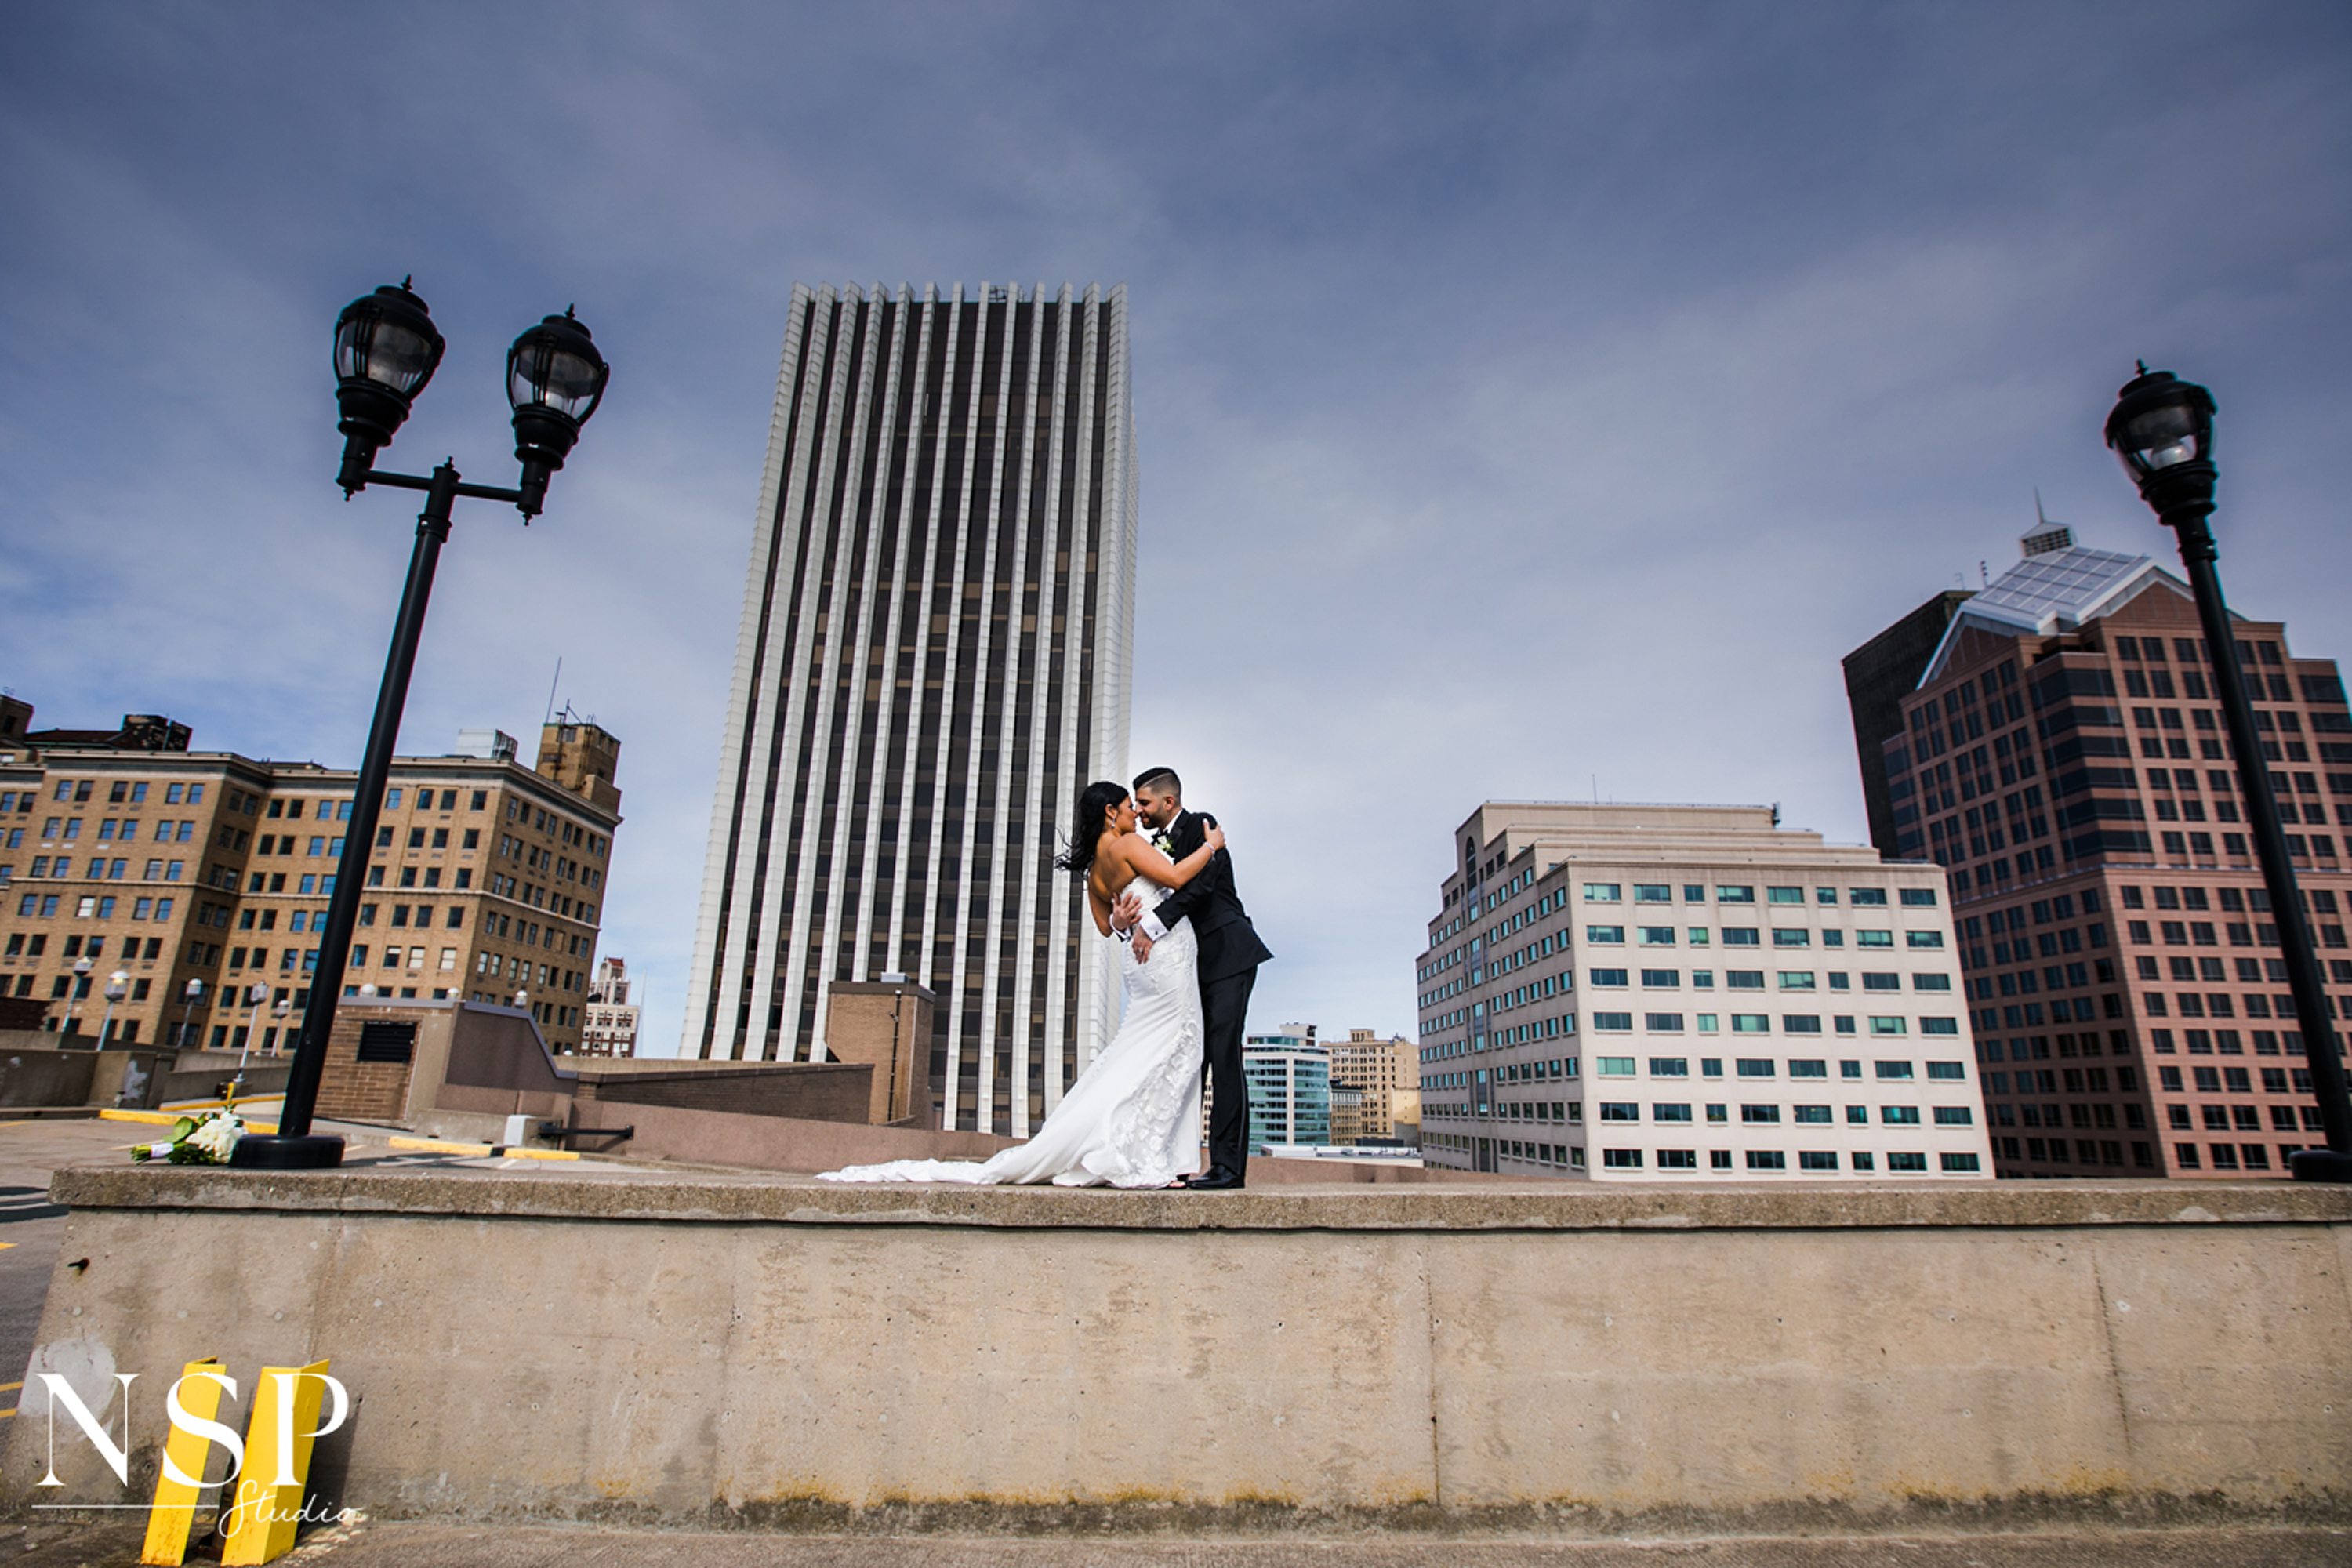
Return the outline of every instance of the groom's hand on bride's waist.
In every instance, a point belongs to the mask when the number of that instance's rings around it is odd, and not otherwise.
[[[1111,914],[1110,922],[1115,931],[1125,932],[1135,927],[1140,919],[1142,909],[1140,898],[1132,892],[1125,892],[1115,901]]]

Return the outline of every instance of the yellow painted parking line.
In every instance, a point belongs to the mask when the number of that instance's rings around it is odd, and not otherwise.
[[[105,1120],[169,1127],[174,1125],[182,1118],[180,1113],[159,1110],[141,1110],[103,1108],[99,1110],[100,1119]],[[275,1133],[277,1127],[276,1121],[247,1121],[247,1131],[260,1133]]]
[[[0,1393],[12,1392],[21,1390],[23,1386],[22,1382],[16,1382],[0,1384]]]
[[[17,1410],[15,1406],[0,1411],[0,1419],[12,1418],[17,1415]]]
[[[0,1242],[0,1249],[7,1249],[15,1247],[18,1244],[11,1242]],[[6,1387],[20,1387],[22,1384],[11,1384]],[[5,1389],[0,1389],[0,1392],[5,1392]]]
[[[442,1153],[474,1158],[493,1157],[565,1161],[576,1161],[581,1156],[574,1151],[525,1149],[519,1147],[397,1136],[386,1140],[390,1147],[405,1151]]]

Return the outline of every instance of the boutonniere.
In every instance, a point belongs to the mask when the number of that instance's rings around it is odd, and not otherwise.
[[[1154,837],[1151,841],[1162,853],[1172,857],[1173,853],[1171,836],[1163,832]]]

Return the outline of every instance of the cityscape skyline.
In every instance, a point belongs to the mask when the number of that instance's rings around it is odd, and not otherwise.
[[[1130,287],[1142,495],[1133,754],[1174,763],[1233,831],[1243,891],[1275,950],[1254,1013],[1412,1032],[1403,968],[1443,864],[1426,827],[1481,797],[1780,800],[1789,821],[1855,844],[1868,837],[1837,661],[1905,606],[1979,577],[2032,521],[2034,485],[2085,546],[2165,559],[2169,549],[2099,443],[2097,423],[2137,355],[2213,386],[2222,406],[2221,568],[2235,603],[2331,658],[2350,644],[2332,474],[2352,209],[2341,79],[2352,23],[2326,6],[2159,7],[2126,37],[2091,15],[2020,7],[1937,16],[1347,11],[1136,19],[1108,37],[1050,5],[897,30],[716,7],[680,27],[590,5],[571,14],[550,76],[505,69],[549,44],[530,16],[426,8],[409,36],[366,35],[392,74],[444,87],[347,125],[324,87],[361,24],[322,13],[253,29],[196,8],[12,16],[0,113],[11,140],[0,392],[0,676],[64,725],[161,711],[252,754],[355,763],[411,510],[383,494],[335,501],[327,329],[345,299],[412,270],[450,338],[449,359],[392,453],[415,467],[449,451],[481,475],[507,460],[496,357],[516,328],[574,300],[614,364],[614,391],[547,516],[526,532],[488,508],[460,516],[420,660],[403,752],[491,712],[525,712],[555,693],[630,741],[633,784],[606,940],[650,985],[649,1049],[676,1048],[763,420],[793,279],[1100,279]],[[839,68],[776,93],[772,61],[816,57]],[[1395,831],[1366,837],[1361,779]],[[402,158],[356,182],[386,135]]]

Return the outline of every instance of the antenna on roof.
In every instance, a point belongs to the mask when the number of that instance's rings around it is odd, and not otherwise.
[[[2038,525],[2042,529],[2047,530],[2048,522],[2037,485],[2033,490]]]
[[[559,654],[551,685],[551,689],[543,726],[553,721],[557,689],[560,683],[562,657]]]
[[[1985,587],[1990,587],[1989,562],[1980,558],[1979,564],[1980,584]]]

